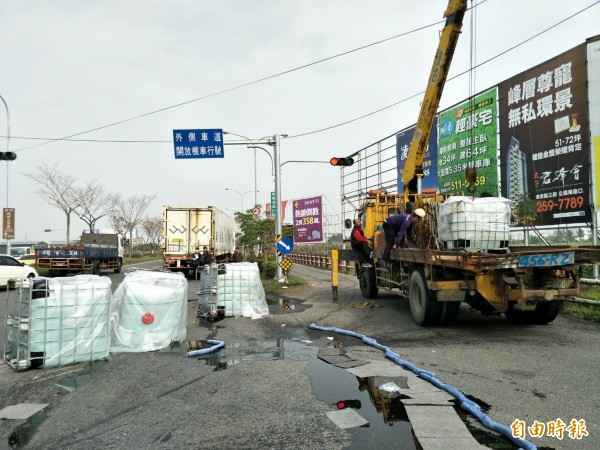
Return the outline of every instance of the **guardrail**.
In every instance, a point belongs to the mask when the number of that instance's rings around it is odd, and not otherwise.
[[[325,270],[331,270],[332,261],[331,254],[301,253],[292,253],[286,256],[294,263],[321,268]],[[354,261],[338,260],[338,270],[343,273],[350,274],[355,274],[355,266]]]

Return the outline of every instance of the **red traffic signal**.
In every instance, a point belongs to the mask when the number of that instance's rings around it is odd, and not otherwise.
[[[334,157],[330,159],[330,164],[334,166],[352,166],[354,163],[354,159],[350,157]]]
[[[360,400],[339,400],[336,405],[339,410],[347,408],[359,409],[361,408],[361,404]]]

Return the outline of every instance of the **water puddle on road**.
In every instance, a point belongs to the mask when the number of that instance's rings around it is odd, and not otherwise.
[[[411,450],[422,448],[414,434],[401,398],[389,396],[380,392],[373,381],[374,377],[359,378],[348,371],[325,362],[317,357],[319,348],[298,340],[278,339],[264,341],[226,342],[226,347],[216,352],[194,358],[204,361],[216,371],[225,370],[246,361],[290,359],[308,362],[305,372],[310,378],[313,393],[318,399],[338,408],[338,402],[350,400],[349,405],[368,422],[367,426],[346,429],[353,437],[349,449],[380,448],[390,448]],[[512,443],[503,437],[486,429],[475,419],[456,406],[457,411],[469,430],[479,443],[491,448],[504,450],[516,448]],[[193,344],[200,348],[208,348],[210,345],[203,341]],[[486,410],[490,407],[481,402]]]
[[[368,422],[368,427],[352,428],[346,430],[353,435],[352,443],[347,449],[383,448],[406,449],[420,449],[416,441],[404,407],[399,398],[394,399],[382,396],[368,380],[362,379],[343,369],[329,364],[315,356],[304,372],[310,377],[313,391],[317,398],[337,408],[337,402],[345,400],[358,400],[361,407],[354,410]]]
[[[266,299],[267,303],[269,306],[269,313],[276,315],[281,314],[298,313],[303,311],[313,306],[308,304],[303,301],[294,299],[287,298],[280,295],[272,294],[267,294]]]
[[[301,361],[308,361],[312,359],[314,350],[303,343],[299,341],[290,341],[282,339],[275,339],[277,340],[237,342],[227,342],[225,348],[207,355],[198,356],[192,357],[206,362],[206,364],[215,368],[214,371],[223,370],[241,363],[245,361],[270,360],[276,360],[283,359]],[[208,344],[202,342],[200,348],[209,348]]]
[[[224,370],[248,360],[267,360],[290,359],[309,362],[304,372],[310,377],[313,392],[318,399],[332,405],[336,410],[338,401],[349,400],[359,400],[361,406],[355,410],[370,423],[367,427],[347,429],[353,436],[352,449],[379,448],[418,449],[404,407],[399,399],[392,399],[374,395],[365,382],[347,371],[324,362],[317,357],[318,347],[310,346],[299,340],[276,339],[271,341],[227,342],[225,349],[196,359],[203,360],[216,371]],[[206,349],[207,343],[201,342]],[[359,403],[351,403],[353,407]]]
[[[60,404],[60,400],[63,396],[72,392],[76,389],[89,383],[97,373],[103,370],[108,363],[106,360],[99,360],[84,365],[78,370],[58,380],[55,385],[55,393],[50,397],[40,399],[39,403],[49,403],[47,407],[30,417],[14,429],[8,438],[0,439],[0,450],[9,449],[16,449],[25,446],[46,418],[49,412]]]
[[[346,448],[360,450],[368,448],[421,449],[408,418],[406,411],[400,397],[389,396],[381,392],[373,381],[374,377],[360,378],[346,370],[330,364],[317,357],[319,347],[311,346],[299,339],[281,339],[240,342],[226,342],[226,347],[203,356],[189,357],[211,366],[216,371],[226,370],[238,364],[249,361],[269,361],[285,359],[308,362],[304,373],[309,376],[313,394],[320,400],[332,406],[332,410],[336,410],[340,401],[350,401],[345,406],[354,408],[357,413],[368,422],[367,426],[346,429],[352,436],[352,443]],[[92,381],[95,374],[106,366],[107,361],[97,361],[87,364],[80,370],[62,378],[56,384],[56,393],[50,398],[42,399],[41,402],[50,404],[47,408],[32,416],[14,430],[8,439],[0,440],[0,450],[20,448],[26,444],[44,420],[50,410],[60,404],[61,397]],[[517,448],[506,439],[486,429],[476,420],[456,405],[457,412],[471,433],[479,443],[493,449],[512,449]],[[185,357],[191,343],[186,342],[173,344],[159,352],[178,353]],[[211,345],[204,341],[193,341],[194,348],[207,348]],[[217,324],[210,323],[211,328]]]

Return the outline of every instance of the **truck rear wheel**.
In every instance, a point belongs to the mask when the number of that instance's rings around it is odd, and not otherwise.
[[[101,270],[100,269],[100,265],[99,261],[95,261],[93,265],[92,272],[95,275],[100,275]]]
[[[372,267],[364,267],[364,265],[360,268],[359,281],[360,288],[362,294],[364,298],[376,298],[378,293],[377,283],[375,269]]]
[[[561,300],[553,300],[546,302],[538,302],[535,309],[534,314],[534,319],[535,323],[542,324],[546,324],[552,322],[557,316],[561,308],[562,302]]]
[[[441,317],[441,305],[432,295],[427,288],[425,277],[421,269],[418,269],[412,272],[409,281],[409,297],[411,313],[415,322],[421,326],[439,324]]]
[[[521,325],[534,324],[546,324],[552,322],[558,315],[562,304],[562,300],[554,300],[550,301],[537,303],[535,310],[531,311],[523,311],[515,309],[513,304],[509,308],[505,313],[508,321],[512,323]]]
[[[460,308],[461,303],[457,301],[447,301],[443,302],[440,302],[440,323],[443,325],[451,325],[456,323],[459,314]]]

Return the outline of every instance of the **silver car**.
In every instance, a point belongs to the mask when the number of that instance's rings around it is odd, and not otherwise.
[[[38,274],[34,268],[23,263],[11,256],[7,255],[0,255],[0,287],[6,287],[9,279],[17,278],[18,279],[38,277]]]

